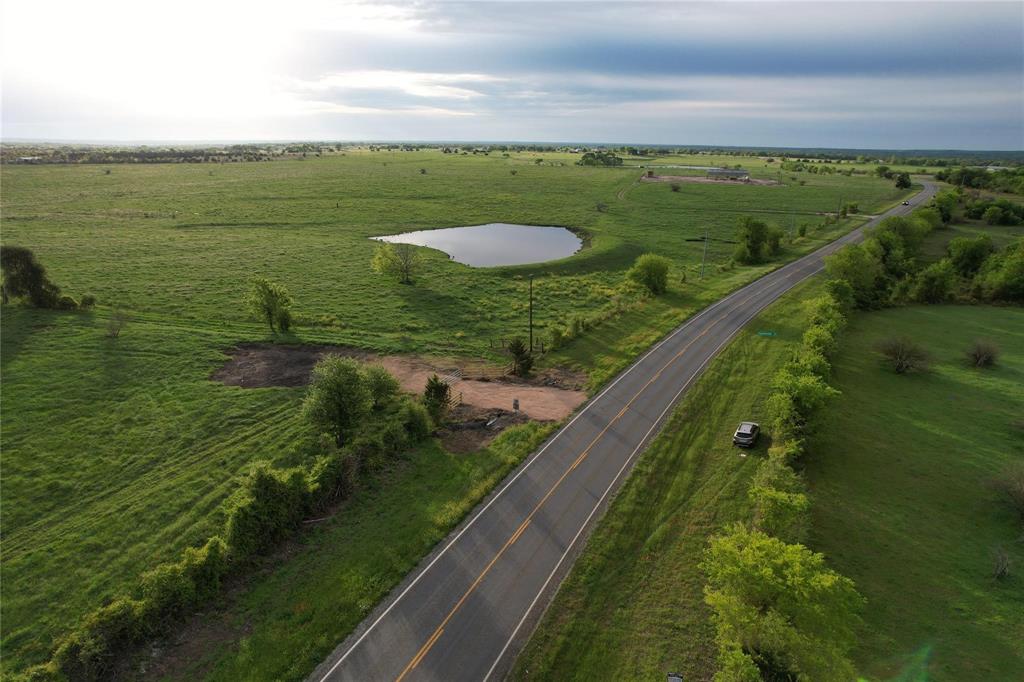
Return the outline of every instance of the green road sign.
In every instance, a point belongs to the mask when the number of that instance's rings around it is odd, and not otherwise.
[[[758,336],[772,337],[776,335],[776,332],[772,331],[768,331],[762,330],[763,331],[758,331]]]

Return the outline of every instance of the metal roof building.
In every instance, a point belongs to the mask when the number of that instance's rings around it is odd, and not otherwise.
[[[721,179],[731,179],[746,180],[750,178],[749,171],[742,169],[736,169],[716,168],[706,170],[706,175],[708,178]]]

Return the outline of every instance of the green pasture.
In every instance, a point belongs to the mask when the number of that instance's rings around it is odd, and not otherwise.
[[[642,302],[541,361],[578,366],[596,386],[689,314],[780,263],[741,268],[728,266],[735,221],[753,212],[787,230],[805,221],[815,226],[845,198],[871,213],[901,199],[891,182],[868,177],[801,175],[805,186],[788,180],[771,187],[685,185],[676,193],[667,184],[638,183],[638,169],[580,168],[570,154],[445,155],[440,152],[354,152],[261,163],[136,165],[2,166],[2,243],[29,246],[67,294],[95,294],[100,306],[93,312],[43,312],[8,306],[2,310],[2,494],[3,560],[0,596],[5,670],[16,670],[45,658],[53,639],[84,614],[133,584],[140,573],[199,541],[220,525],[219,505],[256,458],[296,464],[312,437],[298,417],[301,389],[237,389],[208,379],[237,342],[268,339],[267,330],[249,319],[240,302],[253,275],[284,283],[295,297],[299,323],[285,341],[347,344],[390,352],[413,352],[501,360],[491,340],[526,333],[528,275],[535,275],[537,329],[606,307],[635,256],[650,250],[671,257],[675,266],[668,295]],[[374,234],[494,221],[570,226],[588,235],[588,248],[569,259],[533,266],[474,270],[433,251],[413,286],[403,286],[370,271]],[[780,262],[821,245],[858,222],[853,220],[787,242]],[[118,310],[131,318],[117,340],[106,336],[107,321]],[[710,237],[706,278],[697,280],[705,230]],[[439,488],[437,502],[463,505],[462,493]]]
[[[1024,673],[1024,553],[1019,519],[987,484],[1010,464],[1024,461],[1021,418],[1024,413],[1024,309],[983,306],[916,306],[855,315],[834,364],[834,385],[843,393],[828,408],[825,423],[810,445],[807,472],[813,495],[811,547],[825,553],[834,569],[853,579],[867,602],[862,633],[854,660],[869,679],[959,681],[1020,679]],[[931,371],[901,376],[883,367],[873,345],[891,335],[909,335],[934,357]],[[990,340],[1003,350],[996,368],[974,369],[965,364],[964,351],[975,337]],[[1000,547],[1011,556],[1010,576],[1004,580],[992,578],[993,554]]]

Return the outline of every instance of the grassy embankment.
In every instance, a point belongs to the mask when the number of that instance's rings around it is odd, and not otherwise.
[[[981,306],[917,306],[854,316],[834,365],[833,385],[843,393],[828,409],[828,418],[811,444],[807,472],[813,495],[811,546],[827,555],[833,568],[852,579],[868,601],[862,639],[854,654],[860,670],[872,679],[892,679],[902,671],[912,679],[963,680],[1020,679],[1024,674],[1024,554],[1019,521],[985,484],[1010,463],[1024,460],[1020,421],[1024,412],[1024,309]],[[883,368],[872,346],[881,338],[900,334],[914,337],[935,356],[931,372],[901,377]],[[964,351],[974,338],[990,339],[1003,349],[999,364],[991,370],[970,369],[964,361]],[[995,547],[1004,547],[1013,562],[1009,579],[997,582],[991,575]]]
[[[4,242],[31,247],[69,294],[95,293],[101,305],[94,313],[60,313],[6,309],[2,319],[4,553],[2,607],[4,666],[13,670],[44,658],[54,637],[87,612],[133,584],[138,574],[204,538],[220,524],[219,505],[255,458],[296,465],[306,433],[298,415],[301,389],[231,389],[207,380],[228,347],[240,341],[266,339],[266,330],[248,320],[239,303],[251,275],[263,274],[288,285],[305,320],[289,340],[351,344],[381,350],[488,356],[488,338],[512,335],[525,324],[525,274],[536,271],[539,325],[600,308],[637,253],[663,252],[688,271],[688,281],[591,333],[547,360],[580,365],[598,384],[658,336],[695,310],[771,267],[722,269],[732,245],[711,241],[709,274],[702,284],[694,283],[695,270],[705,224],[713,238],[730,239],[737,215],[760,212],[771,221],[813,221],[846,196],[868,211],[899,198],[890,181],[821,175],[776,187],[688,186],[676,194],[663,184],[633,184],[637,171],[571,167],[573,157],[545,155],[545,165],[534,165],[534,155],[450,158],[436,152],[375,154],[357,152],[331,158],[215,166],[162,165],[2,167]],[[573,258],[534,268],[472,269],[432,252],[413,288],[380,279],[367,268],[374,246],[366,237],[409,229],[492,221],[573,225],[592,235],[591,247]],[[126,309],[132,318],[119,339],[107,339],[103,329],[114,307]],[[815,231],[787,248],[786,259],[824,242],[840,230]],[[471,498],[452,499],[439,490],[438,503],[461,505]]]
[[[715,669],[714,630],[703,597],[704,577],[698,566],[709,536],[727,524],[750,518],[751,508],[747,498],[748,482],[767,446],[765,440],[745,458],[730,440],[739,421],[762,419],[773,375],[799,344],[807,321],[802,301],[820,291],[820,281],[813,280],[785,296],[761,314],[715,359],[672,415],[661,434],[641,459],[597,528],[516,665],[513,679],[654,679],[679,670],[686,679],[708,679]],[[758,336],[763,329],[777,332],[775,337]]]

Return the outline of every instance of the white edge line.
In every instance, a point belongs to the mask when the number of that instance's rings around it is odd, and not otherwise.
[[[620,374],[596,396],[587,403],[581,411],[577,413],[569,423],[559,429],[519,470],[473,517],[459,532],[425,567],[418,571],[414,578],[359,637],[349,648],[327,671],[320,679],[320,682],[325,682],[342,663],[394,607],[419,581],[428,570],[446,553],[493,503],[532,465],[549,446],[553,443],[578,419],[603,396],[652,354],[677,335],[708,313],[743,293],[746,289],[758,283],[771,276],[780,274],[791,267],[797,266],[806,259],[811,257],[835,245],[871,224],[870,222],[825,245],[815,251],[785,265],[753,281],[712,304],[693,317],[687,320],[673,331],[652,347],[642,356]],[[761,308],[749,318],[730,335],[722,345],[729,341],[747,322],[759,313]],[[666,411],[674,405],[675,401],[689,383],[688,381],[670,403]],[[699,371],[703,369],[704,365],[720,351],[721,344],[710,357],[700,366]],[[794,283],[790,288],[794,287],[805,279],[817,273],[818,269]],[[628,463],[643,444],[650,432],[641,441],[640,445],[626,461]],[[663,412],[655,423],[657,425],[666,412]],[[564,554],[558,565],[565,559]],[[527,613],[534,608],[532,604]],[[504,647],[498,661],[504,652]],[[575,537],[570,546],[576,541]],[[618,474],[613,482],[617,480]],[[517,628],[521,626],[522,620]],[[505,648],[510,644],[506,643]],[[922,191],[927,191],[927,187]]]
[[[739,324],[714,350],[701,364],[679,390],[661,413],[619,470],[577,532],[538,592],[496,658],[494,662],[483,679],[486,682],[491,676],[524,623],[531,613],[553,578],[596,512],[600,509],[607,495],[616,484],[623,472],[643,447],[650,435],[661,423],[668,411],[674,408],[680,396],[696,378],[700,376],[708,363],[717,356],[721,349],[755,317],[780,297],[811,277],[819,273],[822,268],[818,267],[792,284],[775,297],[756,310]]]

